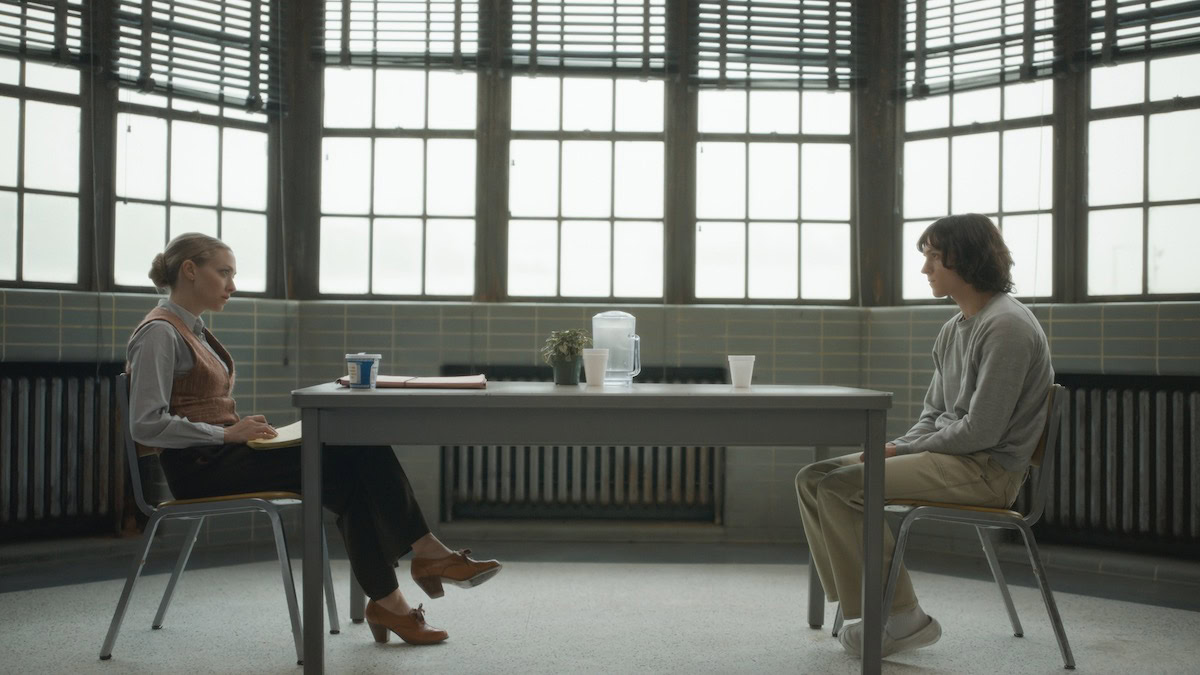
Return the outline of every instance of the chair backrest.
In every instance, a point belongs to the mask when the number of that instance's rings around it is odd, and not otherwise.
[[[156,509],[148,504],[145,498],[139,463],[139,459],[136,445],[132,436],[129,403],[129,376],[125,373],[119,373],[116,386],[117,392],[118,414],[121,424],[126,452],[126,456],[131,478],[131,483],[137,505],[140,510],[148,516],[152,515]]]
[[[1030,510],[1025,516],[1027,523],[1031,525],[1037,522],[1043,513],[1046,499],[1049,494],[1053,481],[1054,465],[1058,454],[1057,449],[1060,434],[1061,420],[1069,401],[1068,391],[1062,385],[1052,384],[1047,396],[1047,412],[1045,426],[1037,447],[1031,459],[1031,465],[1038,468],[1037,482],[1032,492],[1032,502]]]

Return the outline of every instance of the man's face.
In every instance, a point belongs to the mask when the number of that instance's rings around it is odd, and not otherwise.
[[[943,263],[943,252],[938,249],[926,244],[923,250],[925,261],[921,271],[927,278],[934,297],[940,298],[953,295],[968,284],[953,270],[946,268]]]

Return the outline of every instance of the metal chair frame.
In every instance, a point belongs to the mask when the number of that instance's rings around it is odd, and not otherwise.
[[[175,589],[188,561],[202,525],[209,516],[261,512],[267,516],[272,526],[290,618],[298,665],[303,663],[302,627],[284,529],[280,517],[282,509],[302,505],[300,494],[285,492],[264,492],[199,499],[175,500],[152,506],[145,499],[138,463],[136,446],[132,437],[128,403],[128,375],[119,374],[117,384],[119,412],[134,496],[139,509],[149,517],[143,537],[142,549],[134,561],[125,583],[100,653],[100,660],[110,659],[133,589],[145,563],[155,534],[160,524],[168,520],[187,520],[191,524],[152,625],[153,629],[161,629]],[[322,528],[324,583],[331,634],[339,634],[340,628],[328,559],[327,542]]]
[[[1031,464],[1040,468],[1029,512],[1023,515],[1009,510],[927,503],[911,500],[896,500],[907,503],[886,503],[885,512],[905,514],[899,525],[882,608],[884,616],[889,616],[901,564],[911,528],[916,521],[926,519],[970,525],[975,527],[990,568],[1008,613],[1014,636],[1022,638],[1024,633],[998,560],[989,531],[996,529],[1018,530],[1021,534],[1059,646],[1065,669],[1074,670],[1075,663],[1060,615],[1042,563],[1035,537],[1031,528],[1041,517],[1052,485],[1061,417],[1069,401],[1066,389],[1054,383],[1049,394],[1047,422]],[[839,603],[832,633],[837,636],[843,624],[843,614]]]

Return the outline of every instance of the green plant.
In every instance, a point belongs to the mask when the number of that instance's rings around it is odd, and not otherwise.
[[[575,329],[569,329],[558,331],[552,331],[540,351],[545,362],[551,364],[556,361],[564,361],[571,360],[581,355],[583,349],[591,346],[592,340],[585,330]]]

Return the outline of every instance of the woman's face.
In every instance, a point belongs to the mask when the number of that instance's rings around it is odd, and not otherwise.
[[[213,311],[220,311],[235,291],[236,259],[230,250],[218,249],[204,265],[184,264],[181,283],[188,286],[196,303],[205,309]]]

